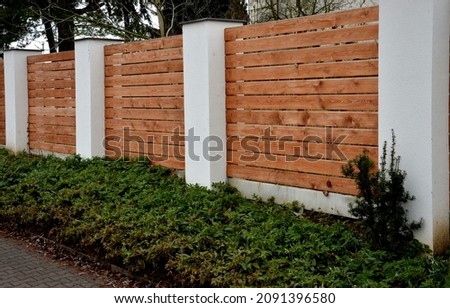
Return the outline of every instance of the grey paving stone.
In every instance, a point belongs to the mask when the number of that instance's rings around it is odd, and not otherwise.
[[[0,235],[0,288],[6,288],[19,287],[28,288],[33,287],[50,288],[59,287],[76,288],[80,287],[85,288],[100,286],[94,279],[85,275],[80,275],[76,273],[74,269],[62,265],[55,261],[47,259],[36,252],[28,249],[14,239],[5,238]]]

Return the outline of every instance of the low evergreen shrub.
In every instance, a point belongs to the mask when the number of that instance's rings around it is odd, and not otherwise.
[[[405,188],[405,184],[406,172],[400,169],[400,156],[396,155],[395,148],[396,142],[394,133],[392,133],[392,143],[388,160],[387,147],[386,141],[384,144],[381,158],[380,167],[377,169],[373,161],[366,152],[352,160],[346,165],[342,169],[345,176],[355,179],[359,191],[357,200],[350,205],[350,213],[359,219],[361,228],[365,237],[371,244],[374,249],[383,249],[396,254],[400,255],[419,252],[423,248],[418,242],[414,240],[413,231],[420,228],[421,222],[408,222],[407,216],[407,212],[404,207],[408,202],[415,199]]]

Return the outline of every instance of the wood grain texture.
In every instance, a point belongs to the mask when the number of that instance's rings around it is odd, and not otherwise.
[[[378,151],[378,7],[376,7],[225,29],[226,66],[226,93],[228,152],[228,176],[258,181],[347,194],[356,194],[355,184],[350,180],[343,178],[341,168],[349,160],[365,151],[377,162]]]
[[[225,29],[225,40],[230,41],[240,39],[277,35],[291,33],[311,31],[327,28],[334,28],[351,25],[355,25],[363,23],[378,22],[379,7],[366,8],[318,15],[279,21],[268,22],[263,24],[259,24]]]
[[[351,43],[357,41],[365,41],[376,40],[378,37],[378,24],[373,25],[366,25],[349,28],[335,29],[320,31],[282,35],[278,35],[269,37],[260,37],[253,39],[229,41],[227,44],[226,53],[229,54],[241,53],[260,52],[275,50],[311,47],[325,45]]]
[[[184,169],[184,143],[170,139],[175,134],[181,134],[184,130],[184,122],[183,97],[184,93],[183,82],[182,36],[105,46],[105,107],[107,140],[106,145],[106,154],[110,157],[133,157],[146,156],[155,163],[179,169]]]
[[[235,68],[244,67],[294,64],[302,64],[324,62],[346,61],[366,59],[373,59],[378,57],[378,43],[374,41],[369,41],[356,44],[351,44],[331,46],[321,46],[301,49],[281,50],[276,50],[269,52],[252,53],[248,54],[240,53],[227,55],[225,62],[227,68]]]
[[[67,154],[75,154],[75,117],[76,113],[75,108],[75,57],[73,51],[59,53],[31,56],[27,58],[28,66],[28,96],[29,112],[28,121],[29,145],[31,150],[39,150]]]
[[[227,177],[251,180],[260,182],[277,184],[322,191],[323,193],[332,192],[355,195],[357,193],[357,189],[353,180],[340,177],[313,174],[284,170],[265,168],[241,166],[240,165],[228,164],[227,171]]]

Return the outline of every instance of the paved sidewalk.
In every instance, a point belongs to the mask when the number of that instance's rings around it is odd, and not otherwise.
[[[40,287],[47,288],[58,287],[62,288],[81,287],[99,287],[93,278],[77,274],[75,270],[67,266],[62,265],[55,261],[45,258],[37,252],[26,248],[24,244],[14,239],[3,237],[0,233],[0,288],[17,287]]]

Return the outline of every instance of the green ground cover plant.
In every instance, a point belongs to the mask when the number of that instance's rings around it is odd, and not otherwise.
[[[86,160],[76,156],[63,159],[52,157],[35,157],[24,154],[14,155],[0,149],[0,226],[5,228],[38,233],[110,263],[121,266],[138,275],[145,276],[152,280],[165,281],[166,285],[190,287],[439,287],[450,286],[449,269],[449,256],[435,257],[427,253],[396,255],[387,251],[375,250],[351,228],[351,223],[343,221],[321,224],[296,214],[298,204],[276,204],[273,200],[263,202],[257,198],[252,200],[244,198],[232,187],[218,184],[213,190],[187,185],[169,169],[153,166],[146,162],[94,159]]]

